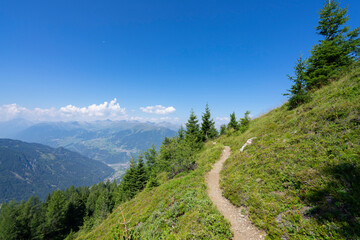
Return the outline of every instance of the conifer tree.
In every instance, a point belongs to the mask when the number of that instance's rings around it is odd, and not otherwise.
[[[183,125],[181,125],[179,131],[178,132],[178,136],[179,140],[183,140],[184,138],[184,130]]]
[[[96,202],[95,216],[99,219],[105,219],[107,215],[111,212],[113,207],[113,203],[111,195],[108,189],[104,189],[100,194]]]
[[[210,139],[212,139],[216,138],[219,134],[219,133],[215,126],[215,121],[214,124],[211,125],[209,132]]]
[[[138,157],[138,160],[136,172],[136,190],[137,192],[142,190],[146,185],[147,179],[147,173],[145,167],[145,165],[143,160],[143,156],[141,153]]]
[[[185,139],[195,145],[197,143],[201,141],[200,136],[200,129],[196,115],[195,115],[193,110],[191,110],[190,116],[187,123],[186,124]]]
[[[306,62],[300,57],[295,67],[294,66],[295,77],[290,76],[288,75],[289,79],[294,82],[294,83],[288,93],[282,94],[285,96],[289,95],[289,101],[288,103],[289,109],[293,109],[302,104],[308,101],[309,101],[310,98],[307,92],[306,87],[306,83],[308,79],[306,75]]]
[[[206,104],[205,113],[203,113],[202,118],[201,130],[203,141],[208,141],[206,140],[211,139],[217,136],[217,131],[215,127],[215,123],[212,118],[211,120],[211,115],[210,110],[208,104]]]
[[[146,166],[147,166],[149,172],[151,172],[154,167],[156,163],[156,159],[158,155],[157,151],[156,150],[155,145],[151,145],[153,146],[150,148],[145,152],[144,153],[144,158],[146,162]]]
[[[360,32],[360,28],[356,28],[355,30],[349,32],[349,27],[343,26],[348,20],[348,16],[346,16],[347,8],[341,9],[337,0],[328,1],[326,0],[324,6],[321,10],[319,24],[316,29],[318,34],[322,35],[324,39],[318,44],[313,47],[309,61],[309,65],[306,73],[308,77],[307,82],[307,89],[317,88],[327,84],[330,77],[341,70],[341,69],[350,65],[360,56],[358,56],[360,45],[360,40],[358,37]]]
[[[230,122],[228,124],[228,129],[233,129],[235,131],[239,130],[239,126],[237,121],[236,118],[235,113],[234,111],[231,115],[230,113]]]
[[[223,123],[220,127],[220,135],[222,135],[226,134],[226,125],[224,124]]]
[[[242,133],[246,131],[249,127],[250,121],[251,120],[249,114],[250,116],[250,111],[246,111],[243,118],[240,118],[239,123],[240,126],[239,129]]]
[[[122,188],[127,198],[130,199],[134,196],[136,195],[137,191],[137,164],[135,158],[132,158],[130,161],[130,166],[128,170],[126,172],[123,177]]]
[[[57,190],[52,193],[50,199],[47,203],[45,229],[46,229],[45,238],[48,239],[63,239],[67,229],[65,224],[67,211],[67,204],[66,197],[63,191]]]
[[[18,203],[14,201],[10,201],[9,203],[4,203],[1,205],[0,218],[0,239],[19,239],[21,230],[21,225],[20,227],[17,223],[18,207]]]
[[[83,224],[83,219],[85,215],[86,211],[86,207],[84,202],[81,198],[81,196],[75,189],[73,185],[69,188],[73,191],[68,196],[68,203],[66,221],[66,225],[69,231],[70,230],[77,231],[79,227]]]

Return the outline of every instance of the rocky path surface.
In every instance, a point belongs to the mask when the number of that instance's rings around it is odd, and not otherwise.
[[[241,209],[236,207],[229,202],[222,194],[219,183],[220,179],[220,172],[224,163],[231,153],[230,147],[226,146],[225,147],[219,161],[215,164],[212,170],[207,174],[206,179],[207,184],[208,188],[208,194],[210,198],[217,207],[218,209],[231,224],[231,229],[234,234],[233,240],[260,240],[265,238],[265,234],[260,231],[254,226],[251,223],[248,216],[242,214]]]

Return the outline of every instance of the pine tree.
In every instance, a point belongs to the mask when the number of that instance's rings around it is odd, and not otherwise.
[[[289,97],[289,101],[288,103],[289,109],[293,109],[302,104],[305,103],[310,100],[310,98],[307,92],[306,87],[306,83],[308,79],[305,72],[306,70],[306,62],[300,57],[295,67],[294,66],[295,77],[288,76],[289,79],[294,82],[294,84],[289,91],[289,93],[283,94],[284,96],[288,95]]]
[[[10,201],[9,203],[4,203],[1,205],[0,218],[0,239],[19,239],[19,238],[21,234],[21,226],[17,223],[18,207],[18,203],[14,201]]]
[[[178,132],[178,136],[179,140],[183,140],[184,138],[184,131],[185,133],[183,126],[184,125],[181,125],[179,131]]]
[[[66,218],[67,204],[66,197],[63,191],[57,190],[52,193],[50,199],[47,203],[46,216],[45,227],[46,231],[45,236],[46,239],[63,239],[67,229],[66,228]]]
[[[306,73],[308,77],[307,82],[307,89],[319,88],[323,85],[325,85],[329,82],[329,78],[341,70],[341,69],[350,65],[360,56],[358,56],[360,45],[360,40],[358,37],[360,32],[360,28],[356,28],[355,30],[349,32],[349,26],[342,27],[348,20],[348,16],[346,16],[347,8],[341,9],[337,0],[333,0],[331,1],[326,1],[320,12],[320,17],[319,24],[316,29],[318,34],[322,35],[325,38],[318,44],[313,47],[309,61],[309,65]]]
[[[201,132],[203,141],[208,141],[206,140],[211,139],[217,136],[217,132],[215,127],[215,123],[212,118],[211,120],[211,115],[210,110],[208,104],[206,104],[205,113],[203,113],[202,117]]]
[[[135,158],[132,158],[130,161],[130,166],[128,170],[126,172],[123,177],[122,186],[123,191],[127,199],[131,199],[132,198],[136,195],[137,191],[137,164]]]
[[[153,146],[150,148],[145,152],[144,153],[144,158],[146,162],[146,166],[147,166],[149,172],[151,172],[154,167],[155,167],[156,163],[156,159],[158,155],[157,151],[156,150],[155,145],[151,145]]]
[[[249,127],[250,121],[251,120],[249,114],[250,116],[250,111],[246,111],[243,118],[240,118],[239,125],[240,125],[239,129],[242,133],[246,131]]]
[[[200,129],[196,115],[195,115],[193,110],[191,110],[190,116],[187,123],[186,124],[185,139],[193,144],[193,145],[196,149],[198,147],[197,144],[198,143],[201,141],[200,136]]]
[[[109,189],[105,188],[100,194],[96,202],[95,217],[96,215],[97,219],[105,219],[109,213],[111,213],[112,210],[114,205],[111,194],[110,195]]]
[[[79,227],[83,224],[83,220],[86,212],[86,207],[84,202],[79,193],[74,189],[70,195],[68,197],[68,203],[66,221],[66,225],[69,231],[70,230],[77,231]],[[71,188],[75,188],[72,185]]]
[[[211,125],[209,132],[210,139],[212,139],[216,138],[219,134],[219,133],[215,126],[215,121],[214,124]]]
[[[220,127],[220,135],[222,135],[226,134],[226,125],[224,124],[223,123]]]
[[[136,172],[136,182],[137,192],[142,190],[146,185],[147,179],[148,179],[147,174],[145,167],[145,165],[143,160],[143,156],[141,153],[138,157],[138,160]]]
[[[234,111],[231,115],[230,113],[230,122],[228,124],[228,129],[233,129],[235,131],[239,130],[239,126],[237,121],[236,118],[235,113]]]

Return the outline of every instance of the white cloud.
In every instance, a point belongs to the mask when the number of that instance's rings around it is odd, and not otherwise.
[[[110,103],[106,102],[98,105],[94,104],[86,107],[78,107],[73,105],[69,105],[62,107],[58,109],[54,108],[46,108],[44,109],[40,108],[28,109],[24,107],[20,106],[16,104],[11,104],[0,106],[0,121],[5,121],[10,120],[16,118],[24,118],[29,120],[40,121],[81,121],[103,120],[105,119],[120,120],[127,119],[127,116],[125,108],[121,108],[115,97]]]
[[[165,107],[161,105],[155,105],[157,106],[153,106],[141,107],[140,110],[146,113],[155,114],[164,115],[172,113],[176,111],[176,110],[173,106],[167,107]]]
[[[19,106],[18,105],[14,103],[15,104],[11,104],[0,106],[0,120],[6,121],[17,117],[27,111],[28,111],[26,108]]]
[[[215,122],[215,126],[219,129],[221,128],[219,127],[223,124],[227,124],[230,120],[230,118],[228,117],[216,117],[215,120],[216,120]]]
[[[230,121],[230,118],[228,117],[216,117],[216,121],[222,122],[226,122]]]

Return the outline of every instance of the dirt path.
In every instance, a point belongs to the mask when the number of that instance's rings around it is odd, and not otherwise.
[[[229,200],[222,196],[222,192],[219,185],[220,176],[220,172],[224,163],[231,153],[230,147],[226,146],[225,147],[219,161],[215,164],[212,170],[207,174],[206,179],[207,184],[208,188],[208,194],[210,198],[217,207],[218,209],[231,224],[231,229],[234,234],[234,240],[257,240],[264,239],[265,234],[261,232],[252,225],[249,219],[246,215],[242,215],[240,209],[231,204]]]

